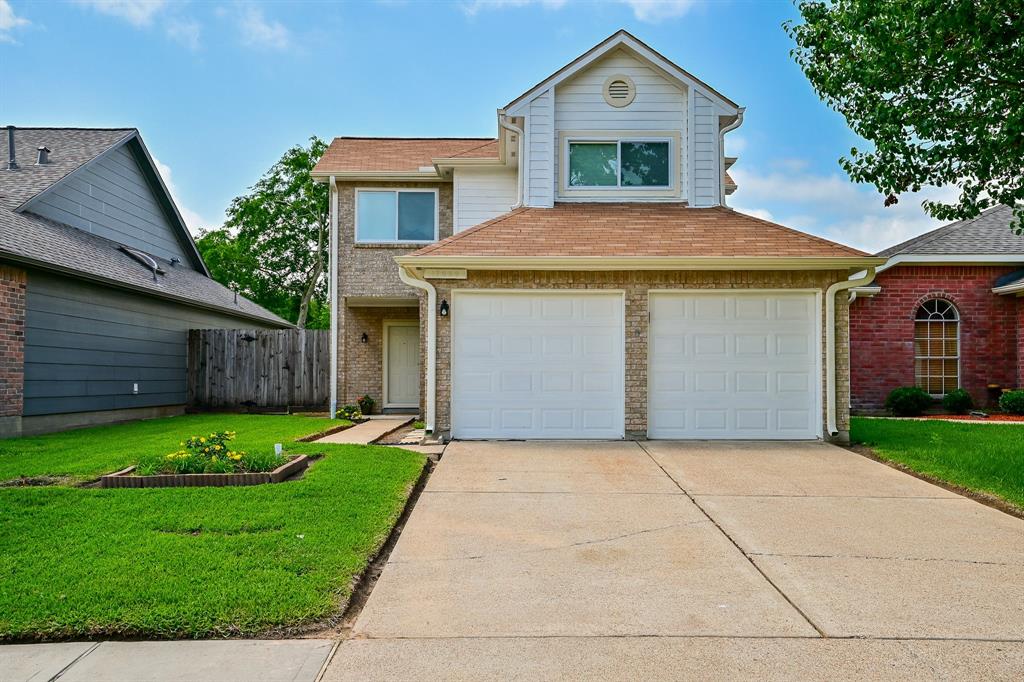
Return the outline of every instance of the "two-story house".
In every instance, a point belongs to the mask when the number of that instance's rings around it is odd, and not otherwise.
[[[498,110],[496,139],[432,139],[336,138],[313,173],[330,184],[333,240],[332,293],[338,403],[351,403],[367,393],[388,410],[422,410],[429,431],[454,438],[844,438],[848,428],[848,288],[867,283],[880,260],[848,247],[728,209],[724,200],[735,188],[726,171],[735,160],[724,156],[724,136],[743,122],[743,108],[626,32],[619,31]]]

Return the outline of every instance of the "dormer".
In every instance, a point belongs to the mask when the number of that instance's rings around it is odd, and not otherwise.
[[[621,30],[508,104],[499,114],[525,131],[520,168],[524,204],[535,207],[550,207],[555,202],[618,202],[627,201],[684,202],[696,208],[724,204],[724,197],[736,188],[725,172],[735,159],[723,157],[723,135],[742,122],[742,108],[665,58],[627,32]]]

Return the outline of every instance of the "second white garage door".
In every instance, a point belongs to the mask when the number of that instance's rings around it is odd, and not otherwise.
[[[547,292],[512,293],[456,292],[452,307],[452,405],[452,433],[455,438],[538,439],[624,438],[624,351],[623,302],[622,293]]]
[[[815,292],[661,292],[650,294],[650,313],[648,436],[653,438],[734,439],[814,439],[821,435],[819,302]]]

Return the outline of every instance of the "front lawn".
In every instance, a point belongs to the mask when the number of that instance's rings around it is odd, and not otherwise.
[[[992,494],[1024,509],[1024,425],[972,424],[929,421],[853,418],[851,428],[851,441],[866,445],[883,458],[906,466],[913,470],[971,490]]]
[[[0,640],[113,636],[152,637],[190,637],[255,634],[325,619],[342,611],[356,578],[389,534],[425,462],[421,455],[394,448],[293,442],[295,438],[322,431],[338,423],[324,419],[294,416],[205,415],[178,417],[0,442],[0,480],[29,476],[67,475],[82,481],[133,464],[142,454],[174,451],[187,436],[218,430],[237,430],[239,448],[255,450],[283,443],[288,453],[324,454],[299,481],[249,487],[149,489],[103,489],[60,486],[0,488]]]

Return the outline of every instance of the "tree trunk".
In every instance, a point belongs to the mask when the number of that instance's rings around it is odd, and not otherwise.
[[[318,258],[306,288],[301,299],[297,322],[297,326],[304,329],[306,326],[310,302],[315,291],[316,286],[323,271],[323,258]]]

